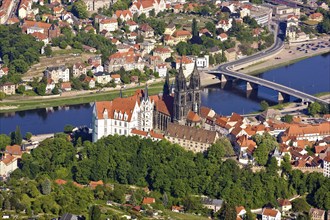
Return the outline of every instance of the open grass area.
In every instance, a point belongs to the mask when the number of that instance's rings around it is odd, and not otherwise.
[[[313,96],[320,97],[327,95],[330,95],[330,92],[320,92],[322,93],[318,93]]]
[[[202,216],[194,215],[186,213],[177,213],[167,210],[166,209],[165,214],[168,216],[176,220],[206,220],[209,218]]]
[[[53,51],[53,55],[57,55],[72,54],[78,54],[82,53],[82,50],[78,49],[65,49],[61,50],[57,50]]]
[[[2,107],[0,113],[25,110],[32,109],[44,108],[48,107],[61,106],[79,104],[88,103],[98,101],[111,100],[119,96],[119,90],[112,91],[99,93],[92,92],[87,94],[79,95],[72,97],[55,97],[51,99],[44,99],[42,98],[38,99],[16,100],[12,100],[8,102],[0,102],[0,108]],[[148,90],[150,95],[157,94],[162,91],[163,86],[163,82],[158,83],[150,85]],[[123,96],[129,96],[133,95],[136,90],[140,88],[144,88],[144,86],[134,88],[125,90],[122,91]]]

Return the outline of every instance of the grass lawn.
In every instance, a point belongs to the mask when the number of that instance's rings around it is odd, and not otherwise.
[[[93,92],[92,94],[89,93],[72,97],[55,97],[51,99],[42,99],[44,98],[37,99],[17,100],[13,100],[9,102],[0,102],[0,107],[10,107],[12,108],[4,109],[0,110],[1,114],[2,112],[23,111],[21,110],[35,109],[48,107],[61,106],[79,104],[88,103],[92,102],[99,101],[111,100],[119,96],[119,90],[114,91],[98,93]],[[150,95],[155,95],[162,91],[163,86],[163,82],[158,83],[150,85],[148,91]],[[124,97],[133,95],[136,90],[140,88],[144,88],[144,86],[134,88],[125,90],[122,92]]]
[[[203,216],[199,216],[186,213],[177,213],[167,210],[164,213],[168,216],[169,216],[174,219],[179,220],[207,220],[208,218]]]
[[[54,50],[52,54],[54,55],[58,55],[71,54],[76,54],[80,53],[78,54],[82,53],[82,50],[78,49],[64,49],[60,50]]]

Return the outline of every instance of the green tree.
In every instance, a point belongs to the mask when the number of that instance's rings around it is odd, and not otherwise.
[[[266,165],[268,159],[269,151],[267,150],[267,146],[264,144],[260,144],[262,145],[259,145],[256,149],[253,154],[253,156],[258,164],[263,166]]]
[[[192,25],[192,36],[195,37],[199,36],[198,31],[198,25],[196,19],[197,18],[193,18]]]
[[[306,200],[302,198],[298,198],[292,201],[292,210],[295,212],[304,212],[308,213],[310,208],[310,206],[306,201]]]
[[[224,203],[219,211],[219,213],[217,215],[220,220],[236,220],[237,215],[236,214],[235,206],[232,204],[225,202]]]
[[[293,121],[293,117],[294,116],[290,115],[287,114],[280,119],[284,122],[291,123]]]
[[[314,102],[314,103],[309,104],[308,109],[308,113],[313,116],[317,115],[316,114],[320,113],[320,112],[322,108],[321,106],[318,102]]]
[[[19,85],[17,89],[17,93],[22,94],[25,92],[25,86],[23,85]]]
[[[98,206],[95,205],[91,207],[90,212],[90,219],[93,220],[100,220],[101,218],[101,211],[99,206]]]
[[[0,91],[0,100],[1,102],[4,98],[5,100],[6,94],[4,92]]]
[[[66,126],[65,124],[64,131],[66,133],[71,133],[74,128],[74,126],[69,124],[67,124]]]
[[[220,162],[222,157],[226,157],[233,156],[235,153],[232,146],[230,142],[227,138],[223,137],[222,137],[213,144],[211,146],[208,150],[207,155],[209,159],[215,162]]]
[[[2,152],[5,148],[7,146],[11,144],[11,139],[8,135],[2,134],[0,134],[0,149]]]
[[[41,184],[41,190],[42,194],[47,195],[51,193],[51,182],[48,178],[44,180]]]
[[[269,108],[269,104],[264,100],[260,102],[260,106],[262,111],[264,111],[268,109]]]
[[[71,12],[76,16],[81,19],[83,19],[88,18],[88,14],[87,7],[84,1],[80,0],[79,0],[75,2],[74,1]]]
[[[36,93],[39,95],[44,96],[46,92],[46,85],[43,83],[39,84],[36,88]]]
[[[51,45],[48,44],[44,49],[44,52],[47,57],[51,57],[52,55],[52,49]]]
[[[156,13],[155,14],[155,9],[152,9],[149,13],[150,18],[151,17],[155,17]]]
[[[31,140],[32,136],[32,133],[30,132],[26,132],[25,137],[26,140]]]
[[[20,145],[21,145],[22,141],[22,135],[20,129],[20,127],[18,126],[16,126],[15,134],[14,137],[15,137],[14,139],[14,143]]]
[[[61,41],[59,45],[60,48],[62,49],[66,49],[68,45],[69,44],[65,41]]]

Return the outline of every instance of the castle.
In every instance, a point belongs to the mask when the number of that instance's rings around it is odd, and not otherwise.
[[[122,135],[132,135],[132,129],[147,132],[154,130],[165,131],[171,122],[183,125],[188,125],[187,115],[200,115],[201,99],[201,95],[200,76],[196,63],[194,69],[190,77],[188,85],[183,72],[182,64],[180,67],[178,73],[175,78],[175,84],[173,94],[171,91],[169,79],[169,74],[167,73],[162,95],[157,95],[149,96],[147,87],[143,90],[137,90],[134,95],[126,98],[120,97],[110,101],[96,102],[93,109],[93,117],[92,121],[93,135],[93,142],[94,142],[105,136],[117,134]]]

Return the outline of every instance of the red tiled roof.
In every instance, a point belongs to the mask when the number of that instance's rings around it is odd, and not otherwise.
[[[59,185],[63,185],[67,183],[67,181],[62,179],[57,179],[56,178],[55,183]]]
[[[196,113],[192,111],[189,111],[187,116],[187,120],[194,122],[200,122],[201,120],[200,116]]]
[[[183,30],[178,30],[174,32],[173,36],[176,37],[187,36],[191,36],[191,33],[189,31]]]
[[[142,203],[143,204],[151,204],[155,203],[155,198],[148,197],[144,197]]]
[[[7,165],[15,161],[16,160],[18,159],[16,158],[15,157],[11,155],[7,155],[2,161],[5,165]]]
[[[103,181],[101,180],[97,181],[90,181],[89,186],[93,189],[94,189],[99,185],[104,185]]]
[[[269,216],[276,217],[276,216],[278,212],[278,211],[271,209],[266,208],[264,209],[262,214],[265,215]]]
[[[12,145],[14,146],[6,146],[6,151],[8,154],[15,155],[22,155],[21,146],[17,145]]]

